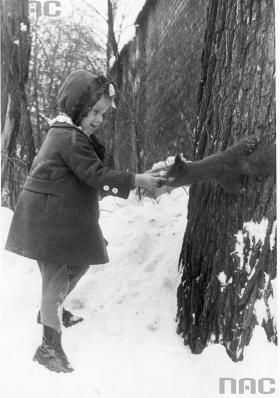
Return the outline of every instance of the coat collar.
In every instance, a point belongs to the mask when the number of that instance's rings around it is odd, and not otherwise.
[[[67,114],[63,113],[59,113],[59,115],[55,117],[55,118],[50,121],[50,125],[51,125],[58,122],[60,123],[64,123],[73,124],[72,120]]]
[[[88,134],[87,134],[79,127],[71,123],[56,121],[55,122],[51,124],[50,129],[53,128],[61,128],[66,129],[64,128],[74,129],[85,135],[89,138]]]
[[[52,128],[54,124],[56,128],[57,127],[57,123],[65,125],[66,124],[71,126],[71,128],[79,129],[81,131],[86,135],[89,137],[89,136],[85,130],[83,130],[81,126],[77,126],[73,124],[72,120],[68,115],[64,113],[60,113],[60,114],[50,121],[50,125]]]

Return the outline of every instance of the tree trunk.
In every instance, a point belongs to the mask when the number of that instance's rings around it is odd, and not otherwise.
[[[1,48],[2,62],[1,80],[2,86],[2,103],[1,107],[2,115],[2,170],[1,172],[2,182],[1,186],[5,204],[13,208],[16,202],[21,189],[22,184],[34,158],[35,152],[29,113],[27,107],[27,99],[25,91],[25,87],[28,76],[28,66],[30,54],[30,42],[28,12],[28,0],[2,0],[1,5],[1,22],[2,44]]]
[[[244,347],[249,344],[256,323],[263,326],[270,341],[277,343],[276,329],[271,300],[275,300],[276,254],[275,232],[276,206],[275,178],[244,177],[243,181],[247,194],[237,196],[229,193],[216,183],[199,183],[191,186],[188,210],[188,221],[179,262],[182,267],[182,279],[177,291],[178,305],[178,333],[183,336],[185,344],[189,345],[193,353],[200,353],[210,342],[223,344],[233,361],[243,360]],[[196,160],[224,150],[246,135],[257,135],[265,144],[275,141],[275,89],[274,26],[274,0],[230,0],[226,1],[210,0],[208,9],[204,48],[202,58],[202,74],[198,97],[198,122],[196,130],[194,154]],[[265,318],[260,317],[259,307],[264,308]]]

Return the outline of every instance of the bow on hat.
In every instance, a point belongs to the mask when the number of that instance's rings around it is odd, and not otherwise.
[[[116,108],[115,102],[114,101],[114,97],[116,94],[115,88],[112,82],[103,75],[99,75],[98,74],[97,79],[101,85],[102,89],[101,90],[101,95],[105,93],[108,94],[112,101],[111,107]]]

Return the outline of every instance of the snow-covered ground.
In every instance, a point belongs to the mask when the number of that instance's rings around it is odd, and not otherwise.
[[[239,379],[243,377],[262,378],[276,378],[277,367],[276,346],[267,342],[263,328],[256,327],[250,346],[245,350],[245,360],[241,363],[232,362],[221,345],[209,345],[201,355],[193,355],[176,333],[176,291],[180,278],[178,270],[178,260],[186,224],[188,195],[181,187],[155,200],[148,198],[138,202],[133,192],[127,201],[111,197],[104,198],[101,203],[101,225],[105,236],[109,243],[108,249],[111,261],[105,265],[92,267],[69,298],[66,307],[85,318],[84,322],[64,331],[63,336],[64,347],[76,371],[70,374],[56,374],[33,362],[32,357],[41,339],[41,328],[35,321],[40,301],[40,275],[35,262],[5,251],[2,256],[1,279],[1,337],[0,341],[1,369],[0,398],[7,398],[180,398],[210,398],[240,396],[229,394],[219,394],[219,378],[228,377]],[[10,210],[2,208],[2,247],[7,234],[12,215]],[[241,396],[250,397],[249,391]],[[278,394],[269,394],[273,398]]]

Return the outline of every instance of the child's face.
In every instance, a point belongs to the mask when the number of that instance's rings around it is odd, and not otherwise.
[[[87,115],[83,118],[81,122],[81,126],[87,133],[92,134],[96,128],[100,126],[103,122],[103,117],[107,110],[111,107],[112,103],[112,101],[110,97],[102,95],[98,101],[92,108]]]

